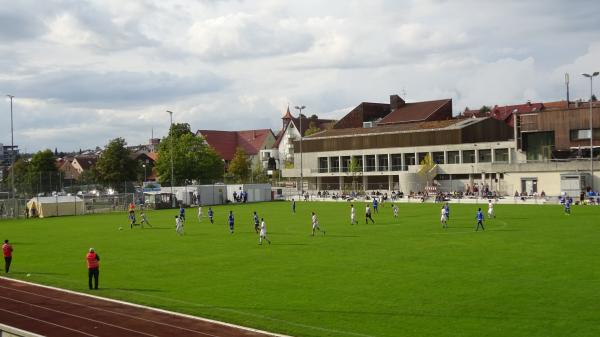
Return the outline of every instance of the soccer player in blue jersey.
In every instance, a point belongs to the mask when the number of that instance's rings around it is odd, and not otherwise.
[[[450,215],[450,211],[449,204],[450,203],[446,202],[444,208],[445,206],[446,212],[446,219],[449,220]]]
[[[258,216],[255,210],[253,214],[254,228],[256,233],[259,234],[260,230],[260,225]]]
[[[483,223],[484,219],[484,215],[481,210],[481,208],[478,208],[477,215],[476,214],[477,224],[476,230],[477,232],[479,228],[481,225],[482,230],[485,230],[484,227]]]
[[[378,213],[378,201],[377,197],[374,197],[373,200],[373,209],[375,213]]]
[[[567,197],[564,204],[564,211],[566,215],[570,215],[571,213],[571,200],[573,200],[569,197]]]
[[[232,211],[229,212],[228,221],[231,235],[234,231],[234,216],[232,212]]]
[[[209,207],[208,212],[208,216],[211,223],[212,224],[214,224],[214,213],[211,207]]]

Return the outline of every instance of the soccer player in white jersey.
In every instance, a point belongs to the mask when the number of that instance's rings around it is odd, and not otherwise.
[[[180,216],[175,216],[176,220],[176,231],[178,235],[183,235],[184,233],[183,226],[183,222]]]
[[[203,215],[202,212],[202,207],[200,204],[198,207],[198,221],[201,222],[202,216]]]
[[[351,225],[352,225],[356,224],[355,213],[355,209],[352,203],[351,206],[351,216],[350,214],[351,220]]]
[[[491,199],[490,199],[488,203],[488,218],[495,218],[495,217],[494,208],[493,210],[494,205]]]
[[[445,206],[442,206],[441,211],[441,218],[440,220],[443,228],[448,228],[448,227],[447,220],[448,222],[447,215],[447,210]]]
[[[325,235],[325,231],[320,229],[317,216],[315,213],[316,212],[312,212],[312,236],[314,236],[317,229],[323,233],[323,235]]]
[[[265,218],[261,218],[260,230],[259,241],[259,245],[262,245],[262,241],[263,239],[267,241],[270,246],[271,242],[267,237],[266,226],[264,219]]]
[[[393,210],[394,218],[398,218],[398,207],[395,203],[393,206]]]

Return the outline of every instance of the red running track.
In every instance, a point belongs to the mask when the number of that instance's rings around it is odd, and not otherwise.
[[[0,277],[0,323],[48,337],[81,336],[115,337],[124,336],[156,336],[233,337],[273,337],[278,335],[189,316],[125,303],[33,284],[26,282]]]

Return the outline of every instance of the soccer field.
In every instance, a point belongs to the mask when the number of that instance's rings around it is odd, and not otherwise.
[[[350,203],[297,203],[297,213],[293,215],[288,201],[215,207],[215,225],[205,218],[198,224],[196,209],[188,209],[184,237],[176,236],[174,217],[176,210],[151,211],[146,214],[154,228],[129,228],[126,213],[12,221],[0,221],[2,239],[9,238],[15,250],[10,277],[128,301],[296,336],[600,336],[600,250],[599,245],[600,207],[574,205],[571,216],[564,215],[561,206],[499,205],[495,207],[497,218],[485,220],[486,232],[474,232],[476,205],[452,204],[448,230],[441,229],[439,204],[399,204],[399,218],[394,220],[389,203],[374,214],[375,224],[364,224],[364,203],[354,203],[359,225],[349,224]],[[94,247],[101,257],[100,290],[87,291],[87,274],[84,257],[89,247]],[[259,246],[251,219],[254,210],[265,219],[272,244]],[[310,213],[313,209],[318,214],[321,226],[328,233],[311,237]],[[229,234],[226,214],[232,209],[236,217],[235,234]]]

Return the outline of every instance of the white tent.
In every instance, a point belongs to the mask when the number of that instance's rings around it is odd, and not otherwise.
[[[30,216],[39,216],[40,218],[53,216],[76,215],[84,214],[85,209],[84,200],[76,196],[54,196],[50,197],[37,197],[30,199],[27,203],[28,210]]]

